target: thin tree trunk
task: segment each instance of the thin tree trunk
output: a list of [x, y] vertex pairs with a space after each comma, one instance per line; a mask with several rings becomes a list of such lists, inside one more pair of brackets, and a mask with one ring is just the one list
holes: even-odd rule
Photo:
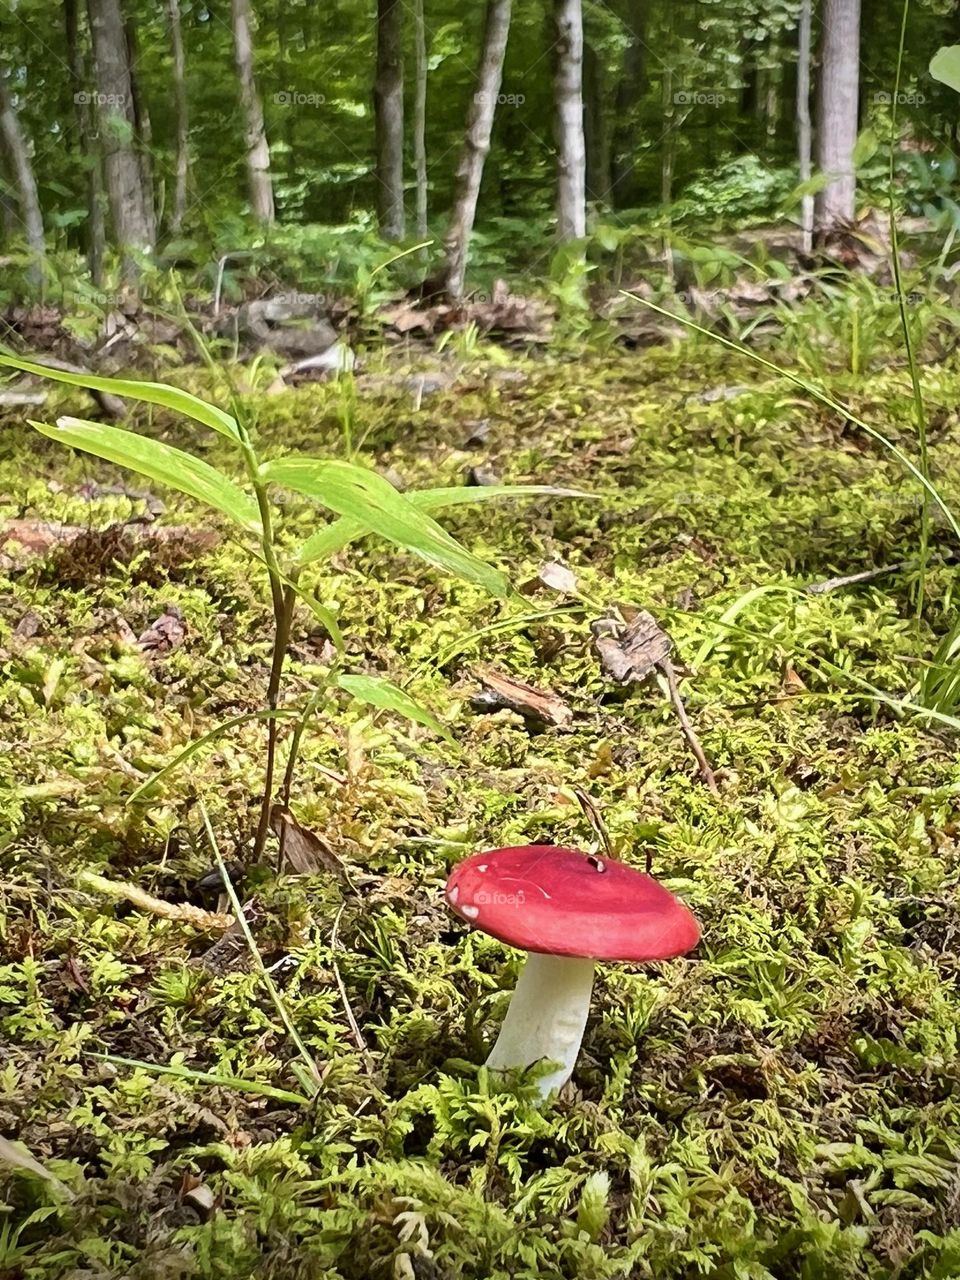
[[96, 70], [99, 134], [102, 141], [107, 192], [115, 236], [123, 258], [124, 277], [133, 282], [139, 273], [138, 255], [152, 252], [154, 242], [153, 218], [143, 185], [143, 172], [136, 144], [133, 90], [128, 59], [128, 48], [120, 0], [89, 0], [89, 15]]
[[175, 185], [172, 210], [170, 218], [170, 229], [174, 234], [180, 231], [186, 211], [189, 170], [189, 121], [185, 77], [185, 61], [180, 14], [179, 0], [166, 0], [167, 11], [173, 59], [173, 86], [176, 133]]
[[88, 79], [87, 62], [80, 38], [80, 12], [78, 0], [65, 0], [64, 9], [65, 32], [71, 96], [74, 105], [75, 125], [87, 178], [87, 218], [84, 225], [85, 238], [84, 245], [92, 283], [98, 288], [102, 285], [106, 240], [102, 159], [95, 138], [94, 112], [85, 89]]
[[473, 228], [485, 161], [489, 150], [496, 105], [500, 89], [511, 15], [512, 0], [487, 0], [487, 5], [480, 63], [476, 79], [477, 87], [468, 108], [464, 145], [457, 171], [454, 201], [445, 244], [446, 251], [445, 290], [452, 299], [462, 298], [470, 238]]
[[28, 245], [35, 260], [29, 271], [29, 278], [34, 287], [42, 288], [44, 277], [45, 242], [41, 209], [29, 146], [20, 121], [9, 86], [9, 72], [7, 68], [0, 68], [0, 137], [8, 157], [16, 185], [20, 214]]
[[376, 144], [377, 209], [381, 235], [387, 240], [401, 240], [405, 233], [403, 170], [404, 105], [403, 100], [403, 0], [378, 0], [376, 74], [374, 89]]
[[586, 232], [586, 161], [583, 116], [582, 82], [583, 68], [582, 0], [554, 0], [555, 58], [554, 86], [558, 159], [558, 239], [562, 242], [583, 238]]
[[635, 174], [637, 111], [642, 96], [644, 67], [643, 26], [645, 15], [645, 0], [628, 0], [624, 24], [629, 36], [623, 57], [623, 67], [615, 98], [615, 126], [613, 142], [613, 165], [611, 181], [611, 192], [615, 207], [621, 207], [634, 202], [635, 192], [634, 186]]
[[156, 201], [152, 165], [152, 125], [146, 101], [141, 90], [139, 75], [136, 70], [139, 58], [139, 47], [136, 26], [128, 14], [125, 24], [135, 127], [139, 143], [138, 152], [141, 170], [141, 182], [153, 226], [152, 237], [156, 241]]
[[[797, 138], [800, 184], [810, 183], [812, 171], [812, 134], [810, 108], [810, 88], [812, 0], [802, 0], [799, 18], [798, 37], [797, 84], [796, 114], [797, 118]], [[801, 217], [802, 249], [805, 254], [811, 254], [813, 241], [814, 199], [812, 193], [803, 195], [801, 201]]]
[[605, 67], [603, 58], [589, 42], [584, 47], [584, 83], [587, 198], [605, 206], [609, 201], [610, 173], [610, 141], [605, 108]]
[[251, 212], [258, 222], [272, 225], [275, 215], [273, 188], [270, 167], [270, 154], [265, 128], [263, 110], [254, 74], [252, 35], [252, 13], [250, 0], [231, 0], [231, 17], [233, 34], [235, 65], [237, 71], [244, 128], [245, 155]]
[[425, 136], [426, 126], [427, 64], [426, 35], [424, 17], [424, 0], [415, 0], [414, 9], [415, 43], [415, 73], [416, 77], [414, 111], [413, 139], [416, 183], [416, 234], [419, 240], [426, 236], [428, 221], [428, 192], [427, 159]]
[[817, 126], [817, 158], [819, 170], [829, 177], [829, 183], [818, 195], [815, 202], [815, 222], [818, 235], [824, 237], [843, 224], [851, 222], [855, 215], [856, 184], [853, 157], [858, 125], [860, 0], [824, 0], [822, 45]]

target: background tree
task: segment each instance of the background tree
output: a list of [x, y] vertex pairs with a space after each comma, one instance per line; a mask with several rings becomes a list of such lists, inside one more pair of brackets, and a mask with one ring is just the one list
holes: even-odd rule
[[152, 252], [155, 241], [154, 215], [145, 189], [137, 138], [133, 88], [125, 23], [119, 0], [89, 0], [89, 15], [96, 73], [96, 105], [104, 163], [106, 187], [116, 243], [124, 259], [126, 278], [133, 279], [138, 272], [138, 256]]
[[403, 0], [378, 0], [376, 75], [374, 89], [376, 134], [376, 174], [378, 185], [377, 202], [380, 232], [387, 240], [401, 240], [405, 233], [404, 186], [403, 175], [404, 108], [403, 95]]
[[822, 34], [817, 123], [817, 159], [819, 170], [830, 179], [816, 197], [815, 220], [818, 234], [822, 237], [855, 218], [856, 180], [853, 157], [858, 131], [860, 47], [860, 0], [824, 0], [822, 14]]
[[179, 0], [166, 0], [172, 55], [173, 84], [176, 124], [176, 143], [175, 182], [170, 220], [170, 230], [176, 234], [180, 231], [186, 210], [187, 194], [189, 175], [189, 118], [185, 77], [186, 73]]
[[249, 0], [230, 0], [235, 62], [238, 77], [244, 130], [245, 155], [251, 213], [258, 222], [269, 224], [274, 221], [275, 213], [273, 186], [270, 165], [270, 153], [264, 121], [263, 109], [255, 78], [252, 36], [252, 12]]
[[445, 290], [454, 300], [462, 296], [470, 237], [473, 229], [485, 161], [489, 150], [495, 112], [501, 84], [511, 16], [511, 0], [488, 0], [480, 63], [476, 79], [476, 89], [469, 103], [464, 141], [458, 169], [453, 208], [445, 244], [446, 252]]
[[583, 67], [583, 30], [581, 0], [554, 0], [556, 129], [558, 174], [558, 237], [562, 242], [582, 238], [586, 232], [586, 160], [584, 136], [582, 87]]
[[37, 261], [31, 268], [30, 275], [35, 287], [43, 284], [43, 266], [45, 255], [45, 241], [42, 213], [30, 153], [30, 147], [19, 120], [11, 87], [11, 75], [9, 69], [0, 64], [0, 139], [9, 161], [16, 185], [20, 217], [28, 246]]

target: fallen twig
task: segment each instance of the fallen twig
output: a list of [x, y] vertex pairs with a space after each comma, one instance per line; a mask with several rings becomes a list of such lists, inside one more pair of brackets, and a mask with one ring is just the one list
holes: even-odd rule
[[233, 916], [207, 911], [188, 903], [170, 903], [150, 895], [136, 885], [111, 880], [86, 870], [81, 872], [79, 878], [82, 884], [116, 901], [127, 901], [142, 910], [166, 919], [187, 923], [201, 929], [212, 930], [227, 930], [234, 924]]

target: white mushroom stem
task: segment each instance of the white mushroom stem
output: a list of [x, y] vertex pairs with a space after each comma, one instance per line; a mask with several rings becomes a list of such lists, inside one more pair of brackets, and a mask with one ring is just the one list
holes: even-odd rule
[[487, 1067], [502, 1071], [526, 1068], [541, 1061], [556, 1064], [556, 1068], [538, 1079], [541, 1097], [545, 1099], [564, 1085], [572, 1073], [580, 1048], [590, 1006], [595, 965], [593, 960], [549, 955], [530, 952], [527, 956], [498, 1038], [487, 1060]]

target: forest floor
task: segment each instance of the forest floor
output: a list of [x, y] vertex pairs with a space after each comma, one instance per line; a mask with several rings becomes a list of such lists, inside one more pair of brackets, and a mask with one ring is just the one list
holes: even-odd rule
[[[131, 804], [132, 790], [192, 739], [263, 703], [271, 632], [259, 566], [187, 501], [163, 492], [164, 510], [129, 491], [145, 486], [34, 435], [9, 411], [0, 430], [0, 519], [29, 522], [0, 567], [0, 1027], [0, 1133], [21, 1142], [59, 1182], [0, 1163], [2, 1280], [223, 1277], [463, 1280], [548, 1277], [960, 1277], [959, 761], [949, 733], [894, 714], [869, 688], [901, 697], [949, 622], [955, 570], [935, 562], [919, 618], [912, 570], [812, 595], [807, 584], [916, 558], [921, 520], [916, 487], [893, 457], [777, 377], [700, 343], [667, 350], [526, 359], [484, 349], [461, 355], [452, 384], [418, 398], [391, 378], [359, 380], [353, 427], [364, 458], [413, 486], [460, 483], [471, 465], [509, 481], [578, 486], [596, 497], [497, 503], [445, 514], [442, 523], [485, 558], [507, 567], [528, 602], [502, 604], [372, 540], [347, 550], [307, 584], [338, 611], [352, 670], [387, 674], [441, 717], [456, 741], [344, 700], [307, 729], [291, 810], [348, 865], [352, 888], [328, 871], [303, 876], [242, 867], [261, 786], [264, 724], [247, 721]], [[652, 868], [699, 916], [704, 941], [690, 957], [651, 967], [603, 965], [574, 1081], [555, 1105], [538, 1111], [528, 1085], [499, 1092], [477, 1067], [502, 1015], [522, 957], [453, 918], [442, 901], [443, 879], [460, 857], [484, 847], [541, 841], [596, 846], [572, 788], [592, 795], [623, 858]], [[702, 785], [671, 708], [655, 685], [623, 692], [601, 672], [588, 623], [612, 605], [649, 609], [673, 637], [687, 708], [717, 773], [719, 796]], [[89, 871], [169, 901], [218, 908], [199, 798], [251, 912], [254, 936], [323, 1083], [309, 1102], [294, 1047], [243, 948], [214, 950], [219, 934], [103, 895]], [[265, 451], [340, 452], [343, 391], [320, 385], [248, 398]], [[478, 670], [490, 667], [554, 692], [573, 712], [567, 726], [547, 728], [474, 707]], [[912, 451], [909, 375], [890, 359], [854, 384], [838, 375], [833, 389]], [[925, 368], [937, 482], [954, 495], [960, 482], [960, 367]], [[302, 694], [323, 674], [330, 647], [305, 609], [292, 635], [290, 691]], [[133, 424], [231, 467], [221, 438], [140, 407]], [[560, 597], [536, 576], [545, 560], [561, 560], [578, 578], [583, 599]], [[88, 412], [83, 393], [58, 388], [43, 413]], [[317, 518], [294, 504], [283, 510], [293, 536]], [[103, 1054], [205, 1074], [188, 1077], [113, 1062]], [[144, 517], [179, 529], [160, 549]], [[210, 395], [204, 376], [181, 368], [170, 376]]]

